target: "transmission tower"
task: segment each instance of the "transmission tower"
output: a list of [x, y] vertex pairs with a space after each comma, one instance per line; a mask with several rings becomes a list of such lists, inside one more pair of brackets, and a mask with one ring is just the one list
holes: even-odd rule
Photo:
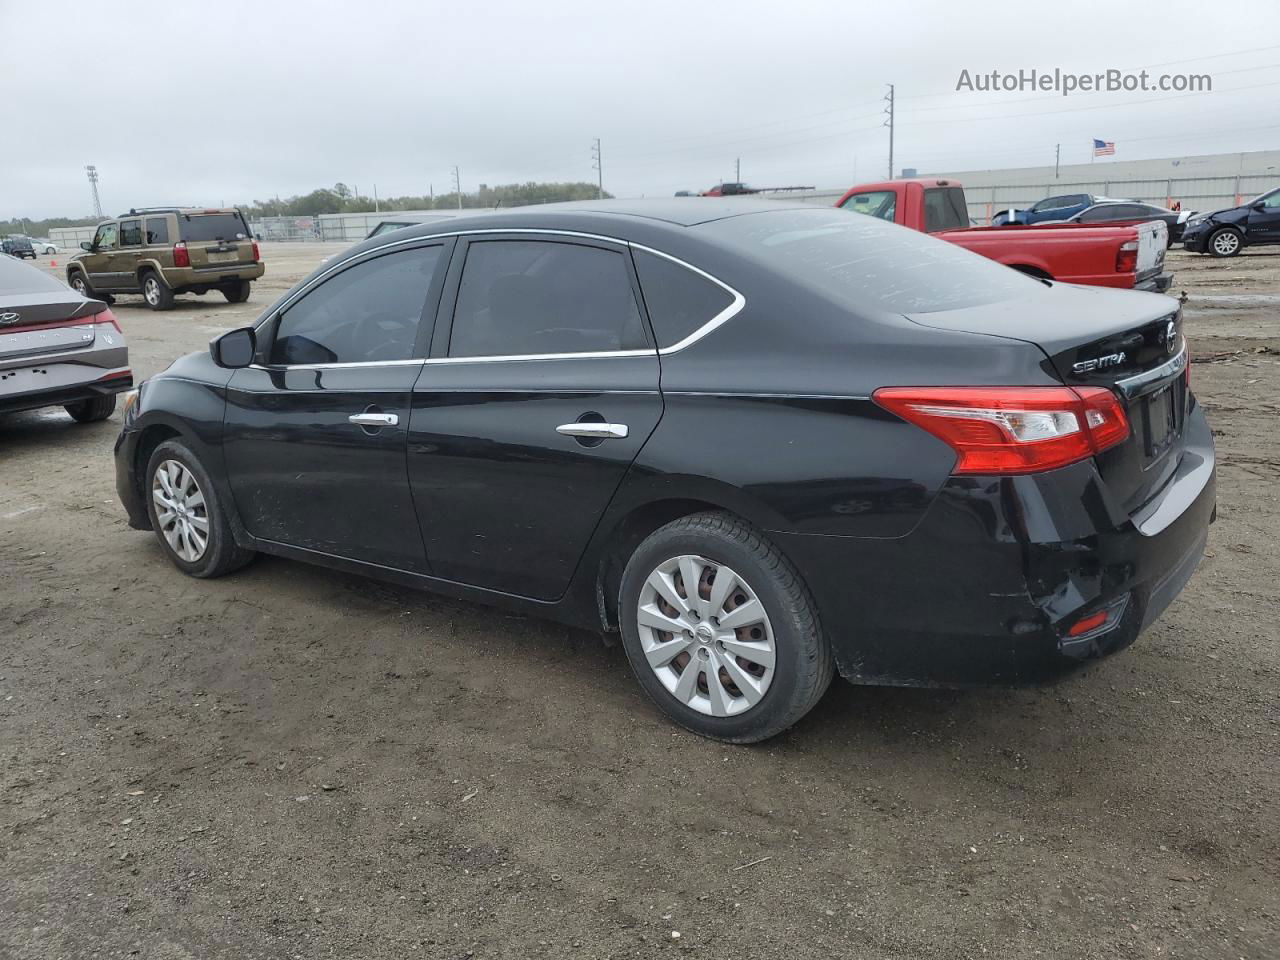
[[103, 215], [98, 188], [98, 184], [99, 176], [95, 165], [86, 165], [87, 177], [91, 186], [94, 211], [96, 218], [102, 219]]
[[598, 190], [597, 199], [603, 199], [603, 183], [602, 162], [601, 141], [598, 137], [594, 139], [592, 148], [593, 168], [597, 171], [598, 177]]

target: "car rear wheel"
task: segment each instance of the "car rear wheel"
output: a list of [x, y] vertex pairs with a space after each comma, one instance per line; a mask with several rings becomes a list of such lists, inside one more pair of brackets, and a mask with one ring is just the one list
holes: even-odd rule
[[1224, 227], [1218, 230], [1210, 236], [1207, 246], [1210, 253], [1215, 257], [1229, 257], [1237, 255], [1242, 248], [1242, 238], [1238, 232], [1228, 227]]
[[833, 675], [833, 659], [808, 590], [794, 568], [761, 533], [735, 516], [706, 512], [678, 519], [655, 531], [635, 550], [623, 574], [619, 605], [624, 650], [641, 685], [658, 706], [674, 720], [699, 735], [734, 743], [758, 742], [784, 731], [810, 710], [827, 688]]
[[227, 301], [233, 303], [239, 303], [247, 301], [250, 295], [251, 283], [245, 279], [234, 283], [227, 284], [221, 288], [223, 294]]
[[211, 478], [195, 454], [181, 441], [171, 440], [160, 444], [151, 455], [145, 476], [147, 507], [152, 526], [166, 554], [176, 567], [193, 577], [206, 578], [221, 576], [247, 564], [255, 554], [236, 545], [229, 523]]
[[75, 421], [81, 423], [97, 422], [109, 418], [115, 410], [116, 398], [114, 394], [78, 401], [63, 406], [66, 411]]
[[172, 289], [167, 286], [157, 273], [151, 271], [143, 275], [142, 292], [145, 300], [152, 309], [159, 311], [172, 309], [174, 305], [174, 295]]

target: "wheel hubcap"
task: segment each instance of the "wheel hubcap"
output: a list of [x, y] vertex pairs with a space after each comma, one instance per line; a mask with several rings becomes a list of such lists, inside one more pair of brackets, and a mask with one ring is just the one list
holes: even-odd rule
[[152, 492], [158, 526], [167, 543], [178, 557], [190, 563], [199, 560], [207, 549], [209, 533], [207, 506], [194, 474], [183, 464], [174, 460], [165, 460], [157, 468], [153, 479]]
[[776, 647], [770, 620], [760, 600], [747, 582], [726, 565], [698, 556], [684, 555], [665, 561], [650, 573], [640, 593], [637, 612], [640, 644], [651, 669], [668, 692], [684, 705], [706, 715], [720, 717], [739, 715], [760, 703], [774, 678]]

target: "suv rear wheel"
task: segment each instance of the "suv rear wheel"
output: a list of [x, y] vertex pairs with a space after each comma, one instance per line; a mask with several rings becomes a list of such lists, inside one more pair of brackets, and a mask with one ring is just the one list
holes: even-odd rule
[[658, 529], [635, 550], [623, 574], [619, 603], [619, 618], [625, 652], [643, 689], [674, 721], [703, 736], [734, 743], [755, 743], [784, 731], [810, 710], [828, 687], [834, 672], [833, 658], [808, 590], [791, 563], [757, 530], [737, 517], [720, 513], [704, 513], [681, 518]]
[[225, 285], [220, 289], [227, 301], [233, 303], [239, 303], [247, 301], [250, 295], [251, 285], [248, 280], [239, 280]]
[[174, 305], [174, 295], [172, 290], [155, 271], [147, 271], [142, 278], [142, 293], [148, 305], [154, 310], [162, 311], [172, 309]]

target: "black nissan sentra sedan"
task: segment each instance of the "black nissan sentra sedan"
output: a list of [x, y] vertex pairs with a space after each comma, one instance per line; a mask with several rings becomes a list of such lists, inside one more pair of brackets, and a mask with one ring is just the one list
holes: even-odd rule
[[1178, 302], [1164, 296], [1038, 281], [924, 234], [842, 211], [739, 198], [547, 206], [423, 225], [372, 238], [322, 266], [246, 328], [229, 332], [142, 384], [116, 445], [119, 493], [134, 527], [152, 529], [175, 566], [196, 578], [228, 574], [262, 551], [619, 633], [643, 689], [671, 718], [702, 735], [735, 742], [759, 741], [787, 728], [814, 705], [835, 672], [856, 683], [926, 685], [1041, 681], [1126, 646], [1169, 605], [1196, 569], [1215, 510], [1214, 457], [1209, 427], [1190, 389]]

